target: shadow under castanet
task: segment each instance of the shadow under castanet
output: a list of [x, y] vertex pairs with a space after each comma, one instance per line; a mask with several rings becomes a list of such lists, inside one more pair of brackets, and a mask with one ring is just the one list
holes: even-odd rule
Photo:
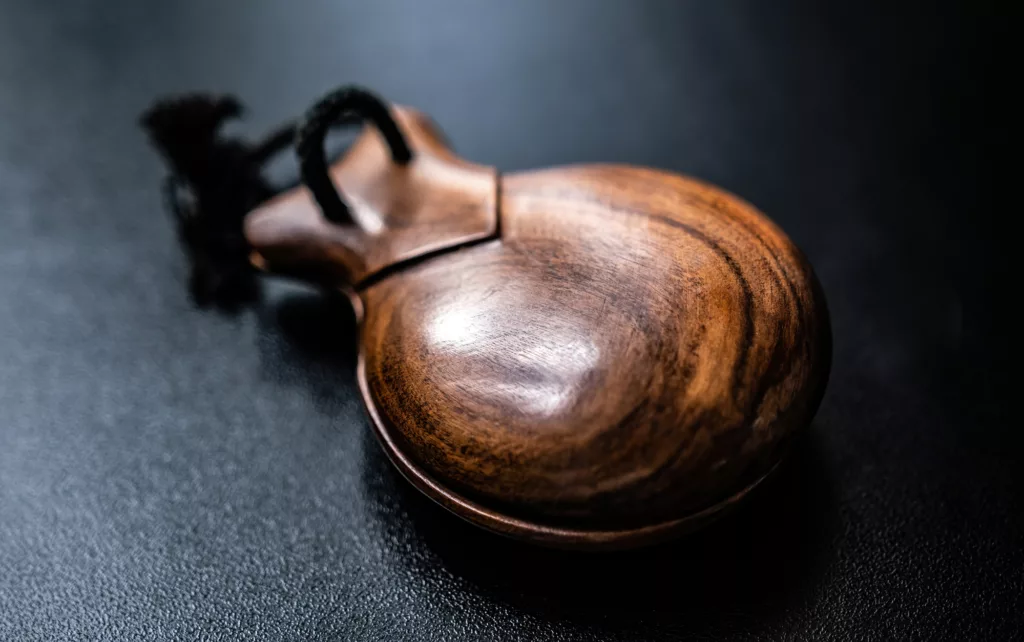
[[341, 407], [353, 401], [360, 401], [355, 379], [358, 328], [355, 314], [348, 299], [340, 293], [323, 292], [292, 285], [282, 285], [288, 288], [287, 294], [277, 297], [264, 297], [264, 302], [256, 310], [260, 331], [256, 340], [263, 375], [286, 386], [301, 386], [309, 391], [318, 410], [331, 416], [337, 415]]
[[[392, 562], [413, 573], [434, 573], [424, 560], [435, 559], [452, 573], [496, 599], [541, 618], [594, 624], [596, 618], [611, 628], [682, 626], [694, 633], [706, 625], [745, 618], [768, 619], [781, 616], [794, 604], [813, 595], [830, 559], [837, 521], [833, 488], [813, 426], [796, 439], [780, 468], [735, 510], [707, 528], [662, 545], [630, 551], [607, 553], [581, 553], [543, 548], [498, 536], [480, 529], [445, 511], [420, 493], [394, 470], [367, 424], [363, 434], [363, 469], [360, 478], [367, 506], [384, 539], [405, 543], [394, 547]], [[259, 346], [265, 369], [288, 385], [308, 386], [321, 412], [336, 414], [340, 405], [359, 398], [354, 376], [357, 353], [357, 326], [350, 304], [344, 296], [304, 291], [288, 295], [259, 311], [262, 329]]]
[[[418, 540], [452, 572], [500, 600], [549, 620], [569, 619], [593, 625], [597, 616], [604, 626], [634, 629], [639, 621], [648, 626], [684, 625], [691, 633], [714, 623], [745, 617], [763, 619], [782, 616], [789, 607], [811, 596], [829, 561], [838, 518], [831, 485], [812, 429], [799, 436], [779, 469], [732, 512], [706, 528], [665, 544], [628, 551], [605, 553], [586, 553], [550, 549], [511, 540], [482, 530], [443, 510], [402, 479], [368, 431], [364, 440], [365, 463], [362, 480], [372, 506], [388, 506], [398, 495], [403, 511], [385, 510], [377, 518], [392, 537], [411, 526], [394, 520], [411, 520]], [[407, 548], [395, 552], [413, 569], [422, 567], [423, 552]]]

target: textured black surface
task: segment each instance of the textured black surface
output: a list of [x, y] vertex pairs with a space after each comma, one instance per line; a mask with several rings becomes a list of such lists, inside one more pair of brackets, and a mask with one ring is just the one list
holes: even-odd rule
[[[259, 640], [1011, 639], [1021, 634], [1024, 522], [1020, 479], [1021, 441], [994, 369], [1004, 357], [984, 283], [998, 268], [984, 231], [993, 204], [984, 128], [990, 120], [985, 24], [954, 11], [811, 2], [378, 2], [352, 3], [140, 2], [0, 2], [0, 640]], [[196, 311], [187, 302], [184, 264], [160, 201], [161, 165], [136, 126], [136, 117], [157, 94], [199, 89], [235, 92], [253, 109], [243, 129], [254, 135], [298, 114], [327, 89], [353, 81], [433, 114], [465, 157], [509, 170], [579, 161], [621, 161], [669, 168], [709, 179], [753, 201], [783, 226], [812, 259], [829, 297], [835, 333], [835, 364], [828, 393], [814, 425], [781, 475], [738, 513], [709, 530], [665, 547], [630, 554], [579, 556], [524, 547], [474, 530], [421, 499], [391, 470], [370, 433], [354, 389], [352, 320], [344, 304], [292, 286], [272, 283], [261, 307], [234, 317]]]

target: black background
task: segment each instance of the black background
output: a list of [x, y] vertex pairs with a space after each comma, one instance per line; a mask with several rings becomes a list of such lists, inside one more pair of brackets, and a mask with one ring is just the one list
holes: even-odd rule
[[[0, 640], [239, 640], [1010, 639], [1021, 633], [1024, 573], [1021, 441], [1008, 408], [1013, 387], [997, 373], [1008, 358], [989, 299], [1000, 266], [995, 249], [997, 106], [993, 65], [1001, 18], [978, 9], [892, 3], [597, 1], [287, 3], [110, 1], [53, 3], [0, 0]], [[711, 180], [755, 203], [781, 225], [811, 258], [829, 298], [835, 338], [835, 363], [822, 410], [780, 475], [740, 511], [706, 531], [662, 547], [620, 555], [572, 555], [518, 545], [470, 528], [418, 496], [393, 472], [371, 435], [355, 391], [353, 321], [345, 304], [290, 284], [268, 283], [264, 303], [235, 317], [192, 309], [184, 290], [185, 266], [160, 201], [161, 164], [136, 126], [137, 115], [158, 95], [200, 89], [235, 92], [251, 109], [239, 131], [253, 136], [297, 114], [328, 88], [354, 81], [432, 114], [464, 157], [508, 171], [572, 162], [611, 161], [663, 167]], [[286, 160], [275, 171], [295, 174]]]

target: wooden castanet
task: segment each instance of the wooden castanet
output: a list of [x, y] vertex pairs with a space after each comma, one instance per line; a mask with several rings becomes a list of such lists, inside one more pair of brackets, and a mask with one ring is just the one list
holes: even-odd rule
[[[247, 216], [245, 231], [259, 266], [349, 291], [360, 313], [358, 381], [375, 430], [391, 459], [413, 484], [454, 513], [491, 530], [548, 545], [584, 548], [616, 548], [658, 541], [704, 524], [740, 499], [774, 469], [792, 435], [810, 422], [823, 394], [830, 362], [830, 329], [824, 298], [808, 263], [783, 232], [750, 205], [714, 186], [666, 172], [619, 165], [576, 166], [506, 175], [457, 159], [424, 115], [395, 106], [389, 112], [408, 147], [408, 159], [397, 163], [394, 146], [369, 123], [350, 151], [328, 173], [348, 211], [325, 217], [310, 190], [302, 186], [264, 204]], [[306, 146], [317, 146], [332, 118], [306, 126]]]

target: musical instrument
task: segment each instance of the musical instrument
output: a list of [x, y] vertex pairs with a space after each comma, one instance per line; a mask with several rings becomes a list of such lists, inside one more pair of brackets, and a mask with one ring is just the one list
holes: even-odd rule
[[[823, 395], [830, 365], [831, 334], [824, 296], [807, 260], [781, 230], [751, 205], [710, 184], [668, 172], [624, 165], [582, 165], [507, 174], [457, 158], [431, 119], [411, 108], [387, 105], [367, 91], [349, 87], [330, 94], [311, 108], [294, 136], [304, 185], [263, 200], [240, 218], [253, 266], [348, 293], [359, 319], [358, 384], [375, 432], [392, 462], [418, 489], [455, 514], [492, 531], [546, 545], [595, 549], [620, 548], [659, 541], [705, 524], [742, 499], [775, 469], [793, 435], [808, 425]], [[367, 123], [345, 156], [328, 166], [322, 145], [328, 128], [357, 117]]]

